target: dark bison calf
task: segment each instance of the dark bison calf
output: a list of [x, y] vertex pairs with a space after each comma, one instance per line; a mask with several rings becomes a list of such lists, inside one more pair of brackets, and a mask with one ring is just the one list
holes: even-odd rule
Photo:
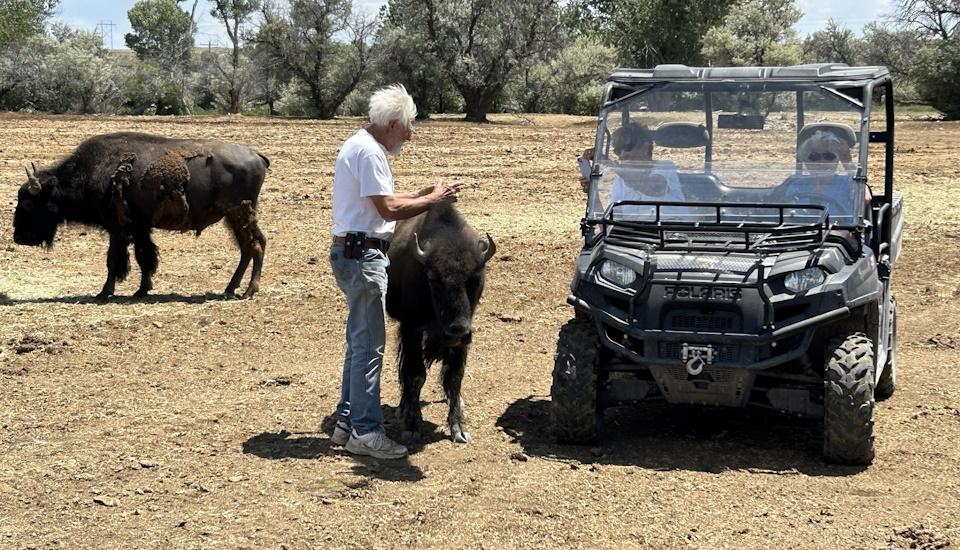
[[468, 350], [472, 339], [472, 318], [484, 287], [485, 265], [497, 249], [489, 234], [483, 239], [449, 203], [438, 203], [421, 215], [399, 222], [389, 252], [388, 289], [386, 304], [388, 314], [399, 322], [399, 367], [402, 396], [399, 411], [404, 423], [403, 440], [413, 443], [421, 438], [421, 421], [420, 393], [426, 378], [427, 367], [434, 362], [442, 362], [442, 384], [449, 404], [448, 423], [452, 440], [468, 444], [471, 440], [464, 421], [461, 388]]
[[124, 279], [130, 270], [128, 246], [132, 242], [142, 281], [135, 296], [145, 296], [152, 288], [152, 276], [158, 267], [158, 250], [151, 238], [151, 228], [199, 232], [225, 217], [241, 250], [240, 262], [225, 292], [230, 296], [236, 291], [251, 260], [254, 268], [244, 296], [249, 297], [258, 291], [266, 241], [256, 222], [257, 200], [269, 163], [267, 158], [253, 149], [241, 145], [205, 140], [182, 140], [137, 133], [112, 133], [93, 137], [80, 144], [69, 156], [44, 170], [27, 169], [27, 182], [20, 187], [14, 219], [14, 240], [17, 244], [52, 247], [59, 224], [74, 222], [106, 229], [109, 236], [107, 259], [108, 278], [97, 298], [103, 301], [114, 293], [116, 281]]

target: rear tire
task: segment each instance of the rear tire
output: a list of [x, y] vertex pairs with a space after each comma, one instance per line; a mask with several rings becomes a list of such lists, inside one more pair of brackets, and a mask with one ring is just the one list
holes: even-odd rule
[[824, 432], [823, 439], [824, 457], [828, 462], [852, 465], [866, 465], [871, 463], [875, 455], [874, 442], [874, 358], [873, 343], [864, 333], [856, 332], [848, 335], [834, 338], [829, 341], [825, 362], [824, 401]]
[[891, 297], [891, 343], [884, 368], [880, 376], [875, 389], [874, 393], [876, 400], [884, 400], [890, 397], [895, 393], [897, 377], [896, 352], [897, 342], [897, 327], [896, 304], [895, 299]]
[[587, 319], [573, 319], [564, 324], [559, 331], [551, 391], [551, 418], [555, 436], [558, 441], [569, 443], [587, 443], [597, 438], [601, 430], [602, 412], [598, 409], [597, 394], [597, 373], [600, 361], [600, 343], [595, 323]]

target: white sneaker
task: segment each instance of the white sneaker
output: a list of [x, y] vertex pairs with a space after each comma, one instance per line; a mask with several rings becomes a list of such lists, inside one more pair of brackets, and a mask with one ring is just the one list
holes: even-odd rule
[[339, 446], [345, 445], [349, 439], [351, 430], [349, 425], [345, 422], [341, 420], [338, 420], [335, 425], [331, 438], [332, 444]]
[[351, 430], [350, 436], [346, 444], [345, 448], [348, 452], [359, 455], [370, 456], [381, 459], [397, 459], [405, 457], [408, 451], [406, 447], [395, 442], [390, 439], [381, 431], [375, 431], [359, 436], [355, 430]]

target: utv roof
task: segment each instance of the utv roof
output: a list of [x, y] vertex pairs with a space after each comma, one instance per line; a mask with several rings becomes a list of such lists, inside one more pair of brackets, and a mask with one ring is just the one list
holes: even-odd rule
[[627, 84], [654, 82], [690, 81], [715, 82], [735, 80], [760, 81], [816, 81], [820, 82], [843, 81], [870, 81], [890, 75], [888, 69], [883, 66], [865, 66], [851, 67], [845, 64], [829, 63], [786, 66], [782, 67], [689, 67], [685, 65], [673, 64], [658, 65], [652, 69], [640, 69], [618, 68], [608, 77], [608, 81]]

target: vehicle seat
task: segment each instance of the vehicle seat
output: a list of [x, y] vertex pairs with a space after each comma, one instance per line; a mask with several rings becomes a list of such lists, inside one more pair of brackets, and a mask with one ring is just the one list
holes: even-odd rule
[[719, 202], [729, 190], [726, 186], [722, 186], [714, 175], [710, 174], [690, 173], [678, 173], [681, 188], [686, 199], [692, 202]]
[[[684, 122], [670, 122], [659, 124], [655, 130], [655, 143], [660, 146], [668, 148], [691, 148], [706, 147], [709, 143], [709, 133], [703, 124]], [[679, 176], [682, 192], [687, 199], [693, 201], [714, 201], [719, 199], [722, 193], [718, 182], [712, 175], [698, 174], [686, 174], [680, 173]]]
[[709, 135], [704, 125], [700, 124], [681, 122], [672, 122], [670, 123], [662, 123], [655, 130], [655, 143], [663, 147], [672, 148], [685, 148], [706, 147], [709, 142]]

